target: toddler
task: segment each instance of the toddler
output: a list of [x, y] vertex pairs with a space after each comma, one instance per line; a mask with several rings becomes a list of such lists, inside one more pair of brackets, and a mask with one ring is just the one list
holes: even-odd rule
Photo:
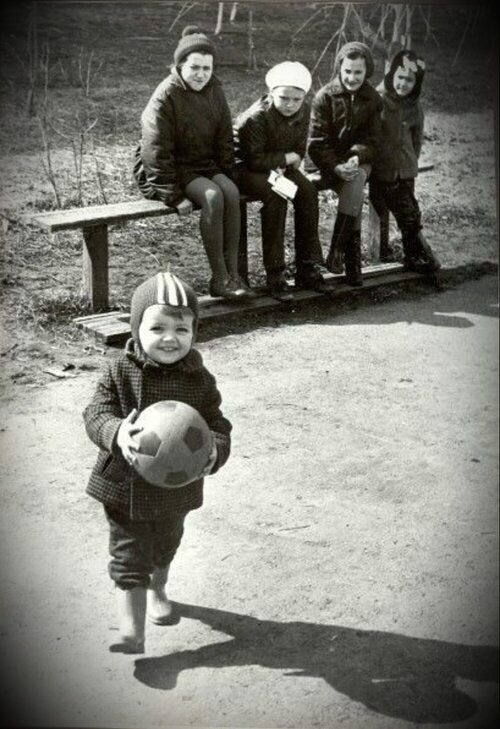
[[123, 353], [109, 365], [83, 415], [88, 436], [100, 449], [86, 492], [103, 504], [110, 531], [110, 554], [109, 573], [117, 588], [120, 638], [110, 649], [115, 652], [144, 653], [146, 610], [151, 621], [157, 624], [167, 624], [172, 621], [172, 606], [165, 591], [169, 568], [183, 535], [185, 517], [189, 511], [201, 507], [203, 498], [203, 477], [179, 489], [163, 488], [151, 485], [139, 476], [133, 467], [137, 444], [133, 437], [139, 430], [133, 423], [140, 412], [153, 403], [164, 400], [175, 400], [189, 404], [204, 417], [213, 434], [213, 449], [202, 476], [215, 473], [229, 457], [231, 424], [220, 412], [221, 399], [214, 376], [205, 368], [200, 353], [193, 348], [198, 320], [198, 303], [194, 290], [168, 271], [151, 277], [137, 288], [132, 296], [130, 317], [131, 335]]

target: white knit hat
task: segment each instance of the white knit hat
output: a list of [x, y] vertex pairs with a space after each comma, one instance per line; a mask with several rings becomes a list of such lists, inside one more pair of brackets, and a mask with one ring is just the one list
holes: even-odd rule
[[289, 87], [293, 87], [301, 89], [307, 93], [311, 89], [312, 79], [310, 72], [304, 65], [299, 62], [286, 61], [276, 65], [270, 69], [266, 75], [265, 80], [267, 87], [271, 90], [277, 87], [285, 86]]

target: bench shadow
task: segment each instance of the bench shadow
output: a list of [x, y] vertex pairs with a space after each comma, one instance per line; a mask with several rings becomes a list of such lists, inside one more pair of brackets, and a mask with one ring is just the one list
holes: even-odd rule
[[410, 637], [395, 633], [353, 629], [337, 625], [261, 620], [247, 615], [194, 605], [174, 603], [179, 617], [198, 620], [215, 630], [230, 636], [229, 640], [159, 657], [141, 658], [135, 661], [135, 677], [147, 686], [165, 691], [173, 689], [181, 672], [200, 667], [221, 668], [231, 666], [257, 665], [282, 671], [284, 676], [322, 678], [336, 691], [380, 714], [413, 722], [455, 722], [469, 718], [476, 712], [477, 703], [455, 685], [459, 678], [474, 681], [498, 682], [499, 649], [492, 646], [471, 646]]

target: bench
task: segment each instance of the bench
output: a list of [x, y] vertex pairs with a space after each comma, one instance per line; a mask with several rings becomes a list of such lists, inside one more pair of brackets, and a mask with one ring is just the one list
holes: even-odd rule
[[[176, 214], [176, 209], [165, 206], [162, 202], [144, 199], [139, 199], [133, 201], [53, 211], [42, 213], [34, 213], [24, 218], [26, 222], [34, 224], [50, 233], [81, 229], [83, 236], [83, 257], [82, 262], [83, 292], [90, 302], [91, 310], [95, 312], [109, 310], [109, 259], [108, 226], [130, 221]], [[241, 232], [239, 250], [239, 272], [244, 280], [248, 279], [247, 204], [256, 200], [241, 195], [240, 207], [241, 213]], [[386, 235], [387, 227], [382, 220], [380, 228], [382, 235]]]
[[[176, 214], [175, 208], [165, 206], [162, 202], [142, 198], [133, 201], [59, 210], [42, 213], [33, 213], [23, 218], [26, 222], [34, 224], [50, 233], [80, 229], [83, 235], [83, 293], [88, 299], [93, 312], [109, 310], [109, 261], [108, 226], [130, 221]], [[379, 217], [370, 203], [367, 236], [370, 261], [379, 261], [380, 252], [387, 248], [389, 236], [389, 214], [387, 210]], [[238, 268], [243, 280], [248, 281], [247, 205], [257, 199], [242, 195], [240, 199], [241, 227]], [[421, 165], [418, 172], [424, 172], [433, 168], [433, 165]]]

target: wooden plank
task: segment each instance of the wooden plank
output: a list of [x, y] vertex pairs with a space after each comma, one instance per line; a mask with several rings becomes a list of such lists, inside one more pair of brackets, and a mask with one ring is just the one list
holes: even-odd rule
[[113, 224], [128, 220], [162, 216], [176, 213], [175, 208], [166, 207], [161, 201], [141, 199], [122, 203], [75, 208], [31, 215], [24, 218], [29, 222], [34, 223], [52, 232], [96, 226], [104, 224]]
[[[293, 293], [293, 299], [289, 302], [282, 302], [263, 294], [252, 300], [239, 303], [229, 302], [219, 298], [200, 297], [200, 320], [207, 322], [219, 319], [280, 308], [285, 309], [295, 305], [316, 300], [326, 299], [330, 301], [346, 297], [354, 298], [369, 290], [388, 285], [398, 285], [404, 282], [426, 278], [423, 274], [405, 271], [401, 264], [386, 264], [369, 268], [374, 270], [364, 269], [364, 287], [355, 288], [346, 284], [343, 275], [336, 276], [331, 291], [324, 294], [310, 290], [301, 289]], [[74, 322], [101, 342], [110, 345], [123, 343], [130, 335], [130, 328], [127, 314], [123, 312], [107, 312], [103, 314], [76, 318]]]
[[[41, 213], [32, 213], [22, 217], [25, 222], [35, 224], [51, 232], [90, 227], [105, 224], [115, 224], [129, 220], [163, 216], [176, 213], [176, 209], [172, 207], [167, 207], [161, 201], [142, 199], [119, 203], [66, 209]], [[241, 195], [242, 206], [253, 201], [249, 196]]]
[[83, 291], [90, 301], [93, 311], [109, 309], [108, 256], [108, 238], [106, 225], [83, 229], [84, 238], [83, 255]]

